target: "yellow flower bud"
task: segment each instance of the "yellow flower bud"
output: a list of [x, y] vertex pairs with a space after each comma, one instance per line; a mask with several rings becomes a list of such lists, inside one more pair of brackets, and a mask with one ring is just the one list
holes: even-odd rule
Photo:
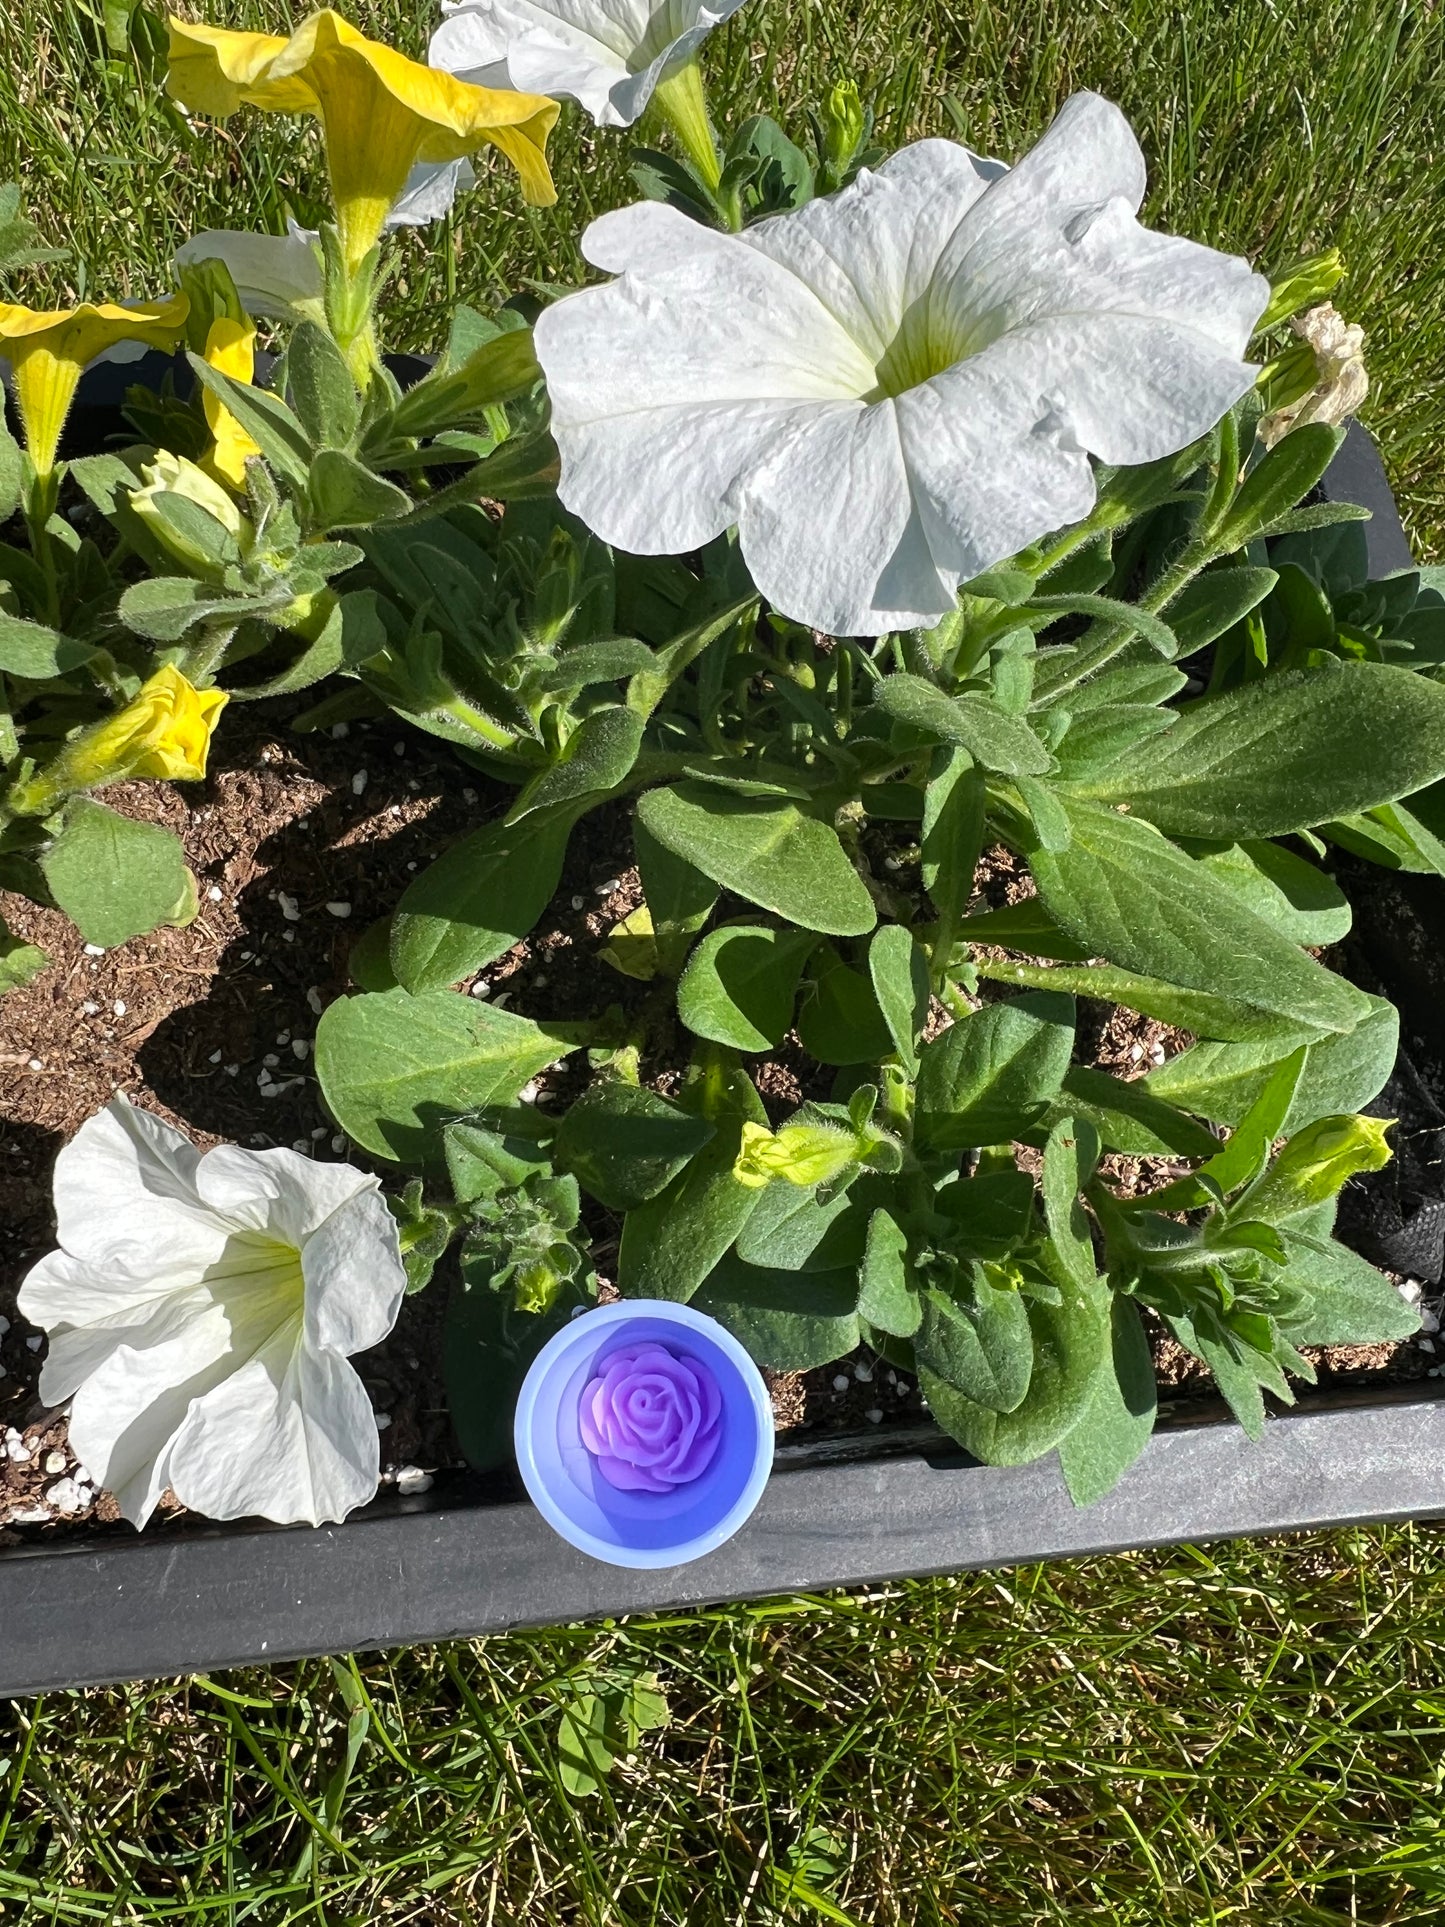
[[761, 1188], [778, 1178], [800, 1187], [810, 1187], [837, 1177], [858, 1160], [858, 1144], [853, 1134], [843, 1128], [824, 1123], [795, 1120], [784, 1125], [775, 1133], [756, 1123], [743, 1124], [739, 1152], [733, 1167], [733, 1177], [748, 1188]]
[[18, 814], [47, 815], [67, 796], [136, 776], [197, 781], [205, 777], [210, 740], [219, 716], [229, 699], [227, 691], [195, 688], [177, 668], [166, 665], [149, 678], [129, 703], [70, 742], [47, 767], [9, 796], [9, 807]]
[[182, 497], [206, 512], [224, 531], [244, 546], [250, 532], [250, 525], [228, 491], [196, 464], [161, 449], [152, 463], [141, 466], [142, 484], [131, 492], [129, 506], [140, 516], [157, 542], [188, 572], [203, 579], [219, 580], [223, 565], [218, 555], [207, 550], [199, 540], [188, 540], [182, 530], [166, 518], [157, 504], [166, 495]]
[[130, 703], [101, 725], [88, 739], [87, 750], [101, 782], [136, 776], [185, 780], [204, 779], [211, 736], [229, 694], [216, 688], [197, 690], [180, 671], [167, 664], [150, 677]]

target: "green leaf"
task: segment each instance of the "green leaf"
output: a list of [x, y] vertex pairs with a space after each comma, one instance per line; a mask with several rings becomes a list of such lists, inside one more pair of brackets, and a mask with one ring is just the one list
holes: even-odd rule
[[638, 803], [638, 818], [655, 840], [724, 887], [806, 929], [847, 936], [867, 934], [877, 922], [872, 900], [831, 828], [786, 801], [742, 796], [695, 781], [647, 792]]
[[312, 449], [301, 423], [280, 398], [249, 383], [237, 380], [210, 366], [201, 356], [189, 352], [187, 358], [197, 380], [223, 404], [261, 449], [267, 461], [287, 480], [299, 489], [305, 489], [312, 464]]
[[286, 588], [257, 598], [224, 594], [211, 583], [187, 577], [149, 577], [129, 585], [121, 595], [118, 612], [122, 622], [135, 633], [155, 642], [179, 642], [190, 630], [203, 623], [213, 622], [219, 627], [234, 627], [247, 616], [278, 615], [292, 599]]
[[1045, 1145], [1041, 1183], [1043, 1205], [1050, 1236], [1060, 1262], [1072, 1283], [1086, 1291], [1092, 1287], [1097, 1273], [1089, 1221], [1079, 1196], [1094, 1175], [1101, 1149], [1099, 1135], [1087, 1121], [1068, 1116], [1053, 1125]]
[[565, 805], [575, 806], [587, 798], [600, 799], [627, 778], [636, 760], [644, 728], [643, 719], [632, 710], [621, 707], [607, 707], [589, 715], [568, 740], [558, 761], [531, 779], [508, 814], [507, 822], [515, 822], [534, 811]]
[[615, 1758], [608, 1740], [608, 1709], [604, 1700], [595, 1693], [584, 1693], [567, 1702], [562, 1709], [559, 1726], [557, 1764], [559, 1781], [567, 1795], [575, 1800], [595, 1794], [610, 1773]]
[[1283, 1237], [1288, 1260], [1284, 1279], [1308, 1292], [1308, 1306], [1283, 1323], [1292, 1342], [1299, 1344], [1338, 1345], [1384, 1343], [1409, 1337], [1421, 1327], [1418, 1310], [1407, 1302], [1392, 1283], [1367, 1262], [1332, 1238], [1321, 1239], [1288, 1230]]
[[1083, 1508], [1108, 1494], [1141, 1455], [1154, 1428], [1157, 1410], [1156, 1378], [1148, 1340], [1136, 1305], [1124, 1295], [1113, 1294], [1111, 1312], [1111, 1342], [1101, 1358], [1088, 1402], [1075, 1424], [1059, 1441], [1058, 1452], [1066, 1486], [1075, 1505]]
[[884, 678], [875, 689], [874, 703], [892, 717], [937, 738], [963, 746], [982, 768], [1010, 776], [1044, 773], [1053, 766], [1051, 754], [1024, 721], [1008, 715], [983, 696], [968, 694], [953, 697], [918, 676], [897, 672]]
[[945, 928], [950, 929], [964, 916], [973, 890], [973, 880], [983, 841], [987, 792], [985, 775], [964, 750], [956, 749], [935, 756], [933, 771], [924, 793], [921, 852], [921, 877]]
[[1170, 625], [1140, 606], [1093, 593], [1032, 596], [1026, 615], [1031, 618], [1037, 613], [1051, 621], [1065, 615], [1088, 615], [1108, 624], [1123, 627], [1138, 635], [1162, 656], [1171, 659], [1179, 653], [1176, 636]]
[[742, 1343], [758, 1364], [780, 1371], [807, 1371], [845, 1357], [860, 1343], [861, 1333], [857, 1310], [858, 1284], [853, 1272], [801, 1274], [756, 1268], [726, 1256], [692, 1298], [692, 1306], [716, 1319]]
[[637, 816], [633, 818], [633, 841], [645, 903], [651, 915], [659, 970], [666, 976], [676, 976], [683, 966], [696, 933], [704, 926], [716, 903], [719, 890], [713, 880], [657, 841]]
[[1028, 1140], [1035, 1143], [1040, 1129], [1053, 1127], [1061, 1117], [1071, 1115], [1092, 1125], [1108, 1149], [1134, 1156], [1207, 1157], [1213, 1154], [1218, 1142], [1190, 1116], [1146, 1089], [1144, 1079], [1125, 1080], [1083, 1065], [1072, 1064], [1065, 1076], [1060, 1096], [1044, 1115]]
[[180, 916], [189, 896], [190, 881], [180, 842], [172, 832], [156, 825], [134, 821], [82, 796], [67, 803], [62, 831], [39, 862], [57, 906], [71, 918], [87, 942], [111, 948]]
[[340, 998], [326, 1008], [317, 1027], [315, 1054], [316, 1072], [329, 1109], [351, 1138], [378, 1157], [416, 1163], [435, 1156], [441, 1144], [441, 1127], [452, 1118], [514, 1099], [531, 1078], [577, 1045], [526, 1018], [446, 989], [415, 995], [399, 990]]
[[0, 917], [0, 996], [8, 991], [22, 988], [37, 977], [48, 965], [49, 960], [45, 952], [11, 933]]
[[697, 1036], [753, 1053], [779, 1043], [792, 1024], [794, 999], [802, 968], [819, 941], [813, 932], [729, 924], [710, 933], [696, 946], [678, 984], [678, 1011], [683, 1023]]
[[593, 684], [626, 679], [649, 668], [654, 660], [653, 651], [645, 644], [629, 637], [614, 637], [580, 644], [568, 650], [538, 677], [537, 687], [550, 693], [568, 693]]
[[286, 357], [287, 384], [293, 409], [305, 434], [316, 447], [350, 449], [361, 418], [361, 402], [344, 357], [332, 336], [313, 321], [302, 319], [291, 332]]
[[815, 1186], [800, 1186], [779, 1178], [757, 1194], [757, 1205], [737, 1239], [737, 1256], [747, 1264], [781, 1272], [830, 1271], [842, 1265], [859, 1261], [866, 1241], [867, 1214], [856, 1209], [858, 1196], [846, 1188], [820, 1201]]
[[1180, 1211], [1205, 1207], [1249, 1184], [1263, 1169], [1275, 1139], [1280, 1135], [1303, 1070], [1307, 1047], [1302, 1046], [1275, 1064], [1251, 1105], [1222, 1149], [1217, 1150], [1193, 1174], [1186, 1174], [1150, 1196], [1150, 1206], [1157, 1211]]
[[520, 823], [494, 822], [458, 841], [407, 887], [399, 902], [392, 929], [391, 960], [399, 981], [414, 992], [454, 984], [507, 951], [533, 927], [557, 888], [576, 809], [568, 806], [551, 813], [536, 813]]
[[1320, 1034], [1316, 1026], [1286, 1020], [1236, 1000], [1184, 988], [1159, 979], [1106, 965], [1038, 965], [1012, 960], [994, 962], [976, 959], [973, 965], [980, 977], [1011, 985], [1087, 997], [1118, 1004], [1205, 1038], [1269, 1041], [1276, 1056]]
[[544, 1345], [568, 1324], [574, 1312], [592, 1303], [588, 1289], [578, 1280], [564, 1281], [550, 1309], [540, 1314], [517, 1309], [511, 1291], [490, 1288], [489, 1275], [463, 1254], [461, 1277], [450, 1293], [442, 1334], [441, 1350], [448, 1413], [465, 1459], [479, 1472], [510, 1463], [513, 1456], [513, 1423], [517, 1398], [528, 1369]]
[[917, 1041], [927, 1022], [930, 1004], [930, 982], [927, 957], [906, 928], [896, 924], [881, 926], [871, 941], [868, 956], [869, 970], [877, 1003], [902, 1066], [911, 1074], [916, 1074], [918, 1063]]
[[1272, 842], [1254, 841], [1199, 855], [1200, 864], [1231, 888], [1249, 910], [1292, 942], [1310, 948], [1323, 948], [1338, 942], [1348, 934], [1352, 920], [1350, 905], [1334, 879], [1304, 859]]
[[1092, 803], [1066, 798], [1073, 838], [1066, 852], [1033, 851], [1031, 865], [1043, 902], [1064, 929], [1088, 950], [1122, 969], [1261, 1010], [1322, 1031], [1349, 1031], [1369, 1007], [1362, 993], [1329, 972], [1243, 907], [1233, 892], [1146, 823]]
[[893, 1042], [869, 978], [845, 964], [828, 945], [813, 966], [813, 980], [805, 986], [797, 1017], [798, 1037], [805, 1050], [822, 1063], [836, 1066], [875, 1062], [889, 1052]]
[[1177, 712], [1142, 703], [1091, 705], [1075, 715], [1066, 734], [1058, 746], [1061, 780], [1077, 786], [1088, 782], [1131, 751], [1174, 726]]
[[1059, 1090], [1070, 1059], [1074, 1036], [1074, 1009], [1072, 999], [1041, 993], [989, 1005], [962, 1019], [922, 1048], [917, 1092], [917, 1130], [920, 1142], [933, 1150], [956, 1150], [1011, 1141], [1033, 1122]]
[[1344, 430], [1321, 423], [1308, 423], [1285, 435], [1246, 476], [1224, 519], [1212, 537], [1216, 553], [1225, 554], [1244, 549], [1252, 542], [1281, 531], [1282, 521], [1320, 481], [1343, 440]]
[[1109, 1293], [1101, 1287], [1085, 1295], [1069, 1285], [1056, 1306], [1030, 1298], [1025, 1304], [1033, 1341], [1033, 1367], [1026, 1396], [1011, 1413], [999, 1413], [962, 1394], [927, 1367], [920, 1368], [919, 1383], [937, 1421], [975, 1457], [990, 1465], [1022, 1464], [1052, 1449], [1080, 1419], [1092, 1398], [1096, 1374], [1110, 1336]]
[[1168, 621], [1178, 640], [1178, 655], [1182, 660], [1216, 639], [1266, 599], [1278, 579], [1274, 569], [1240, 566], [1209, 570], [1194, 578], [1167, 606]]
[[350, 454], [336, 448], [323, 448], [314, 455], [310, 467], [307, 497], [313, 528], [324, 533], [336, 528], [364, 529], [378, 522], [392, 521], [408, 514], [414, 505], [404, 490], [371, 471]]
[[859, 1272], [858, 1312], [861, 1319], [878, 1330], [906, 1340], [916, 1334], [923, 1317], [923, 1300], [911, 1287], [907, 1258], [907, 1238], [886, 1209], [875, 1209], [869, 1220], [864, 1257]]
[[935, 1194], [935, 1207], [956, 1227], [949, 1241], [950, 1249], [961, 1246], [968, 1254], [981, 1260], [1001, 1261], [1030, 1236], [1034, 1225], [1035, 1182], [1027, 1172], [1011, 1168], [985, 1172], [946, 1184]]
[[[1288, 1134], [1323, 1116], [1362, 1110], [1384, 1086], [1394, 1066], [1398, 1048], [1399, 1016], [1384, 999], [1371, 998], [1369, 1010], [1352, 1032], [1324, 1037], [1308, 1044], [1305, 1065], [1282, 1130]], [[1232, 1126], [1238, 1123], [1268, 1079], [1274, 1064], [1289, 1051], [1277, 1039], [1264, 1038], [1256, 1041], [1231, 1043], [1199, 1042], [1140, 1081], [1153, 1093], [1203, 1117]]]
[[[721, 1072], [722, 1095], [701, 1113], [714, 1125], [715, 1135], [655, 1198], [627, 1212], [619, 1248], [617, 1284], [623, 1295], [687, 1302], [741, 1234], [764, 1192], [738, 1182], [733, 1175], [744, 1122], [767, 1123], [766, 1112], [749, 1079], [742, 1071]], [[682, 1093], [685, 1103], [692, 1087]]]
[[715, 1126], [706, 1119], [694, 1116], [649, 1089], [610, 1078], [595, 1082], [568, 1110], [557, 1133], [555, 1162], [576, 1176], [583, 1186], [609, 1208], [626, 1212], [654, 1198], [715, 1135]]
[[411, 388], [377, 431], [390, 439], [422, 437], [480, 414], [484, 409], [527, 392], [540, 377], [530, 329], [514, 329], [494, 335], [457, 363], [451, 356], [433, 373]]
[[527, 1178], [548, 1167], [549, 1159], [538, 1146], [525, 1140], [509, 1139], [503, 1133], [475, 1123], [457, 1121], [444, 1125], [442, 1135], [446, 1167], [456, 1201], [464, 1206], [494, 1197], [499, 1191], [521, 1185]]
[[1028, 1394], [1034, 1361], [1034, 1339], [1027, 1300], [1017, 1290], [997, 1288], [988, 1282], [980, 1266], [961, 1276], [954, 1292], [932, 1287], [922, 1293], [921, 1322], [914, 1344], [920, 1369], [934, 1375], [970, 1402], [994, 1414], [1013, 1412]]
[[0, 611], [0, 672], [35, 681], [61, 677], [90, 659], [95, 653], [93, 647], [40, 624]]
[[4, 421], [0, 419], [0, 527], [8, 522], [21, 504], [24, 473], [22, 453], [20, 447]]
[[1037, 896], [1031, 896], [1018, 902], [964, 918], [958, 929], [958, 937], [962, 942], [1015, 949], [1028, 955], [1068, 962], [1085, 962], [1088, 954], [1080, 944], [1063, 933]]
[[1078, 797], [1122, 805], [1172, 835], [1239, 841], [1287, 834], [1405, 797], [1445, 775], [1445, 687], [1405, 668], [1358, 661], [1345, 666], [1278, 672], [1183, 709], [1175, 726], [1072, 789]]

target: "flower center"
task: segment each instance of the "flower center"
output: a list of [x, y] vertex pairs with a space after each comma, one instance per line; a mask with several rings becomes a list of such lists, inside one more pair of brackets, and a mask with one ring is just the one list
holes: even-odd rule
[[927, 381], [988, 345], [990, 333], [966, 322], [935, 299], [930, 290], [913, 302], [875, 368], [876, 386], [859, 398], [868, 403], [895, 398]]
[[233, 1354], [252, 1358], [304, 1316], [305, 1284], [300, 1251], [293, 1245], [258, 1232], [243, 1231], [232, 1235], [222, 1256], [206, 1273], [205, 1280], [229, 1322]]

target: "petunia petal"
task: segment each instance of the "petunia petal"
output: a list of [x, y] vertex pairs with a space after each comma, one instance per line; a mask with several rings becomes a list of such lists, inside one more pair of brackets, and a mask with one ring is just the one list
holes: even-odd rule
[[325, 291], [316, 233], [292, 225], [286, 237], [240, 231], [205, 230], [178, 247], [174, 259], [178, 269], [212, 259], [221, 260], [229, 270], [243, 306], [251, 316], [292, 319], [299, 304], [320, 302]]
[[940, 258], [969, 209], [1004, 169], [997, 163], [985, 162], [957, 143], [933, 138], [913, 144], [838, 194], [810, 202], [784, 220], [763, 221], [745, 233], [742, 241], [787, 268], [811, 289], [874, 363], [882, 359], [913, 304], [926, 298]]
[[[913, 503], [893, 404], [866, 407], [856, 402], [818, 408], [783, 439], [745, 486], [738, 527], [744, 556], [757, 587], [787, 616], [832, 633], [850, 633], [862, 619], [862, 632], [874, 632], [862, 613], [873, 611], [878, 584], [906, 531]], [[930, 595], [938, 614], [952, 604], [935, 582], [915, 584], [926, 609]]]
[[263, 1233], [300, 1249], [308, 1237], [348, 1199], [377, 1188], [377, 1179], [346, 1164], [317, 1161], [285, 1148], [253, 1150], [225, 1143], [206, 1153], [196, 1168], [197, 1194], [217, 1217], [233, 1227]]
[[648, 0], [474, 0], [474, 4], [448, 5], [443, 3], [447, 17], [430, 42], [428, 61], [478, 86], [506, 87], [576, 100], [599, 126], [624, 127], [638, 120], [665, 72], [695, 52], [711, 28], [735, 12], [743, 0], [721, 0], [709, 9], [695, 0], [668, 0], [655, 8]]
[[395, 1324], [406, 1289], [406, 1273], [400, 1252], [398, 1227], [374, 1179], [344, 1199], [306, 1239], [302, 1248], [307, 1343], [313, 1348], [348, 1355], [381, 1342]]
[[215, 1519], [260, 1516], [282, 1523], [336, 1521], [374, 1495], [379, 1475], [379, 1440], [370, 1400], [353, 1367], [333, 1353], [317, 1355], [281, 1340], [195, 1401], [169, 1450], [170, 1481], [181, 1501]]
[[162, 1263], [195, 1245], [198, 1250], [214, 1250], [216, 1235], [211, 1216], [198, 1196], [194, 1180], [201, 1154], [181, 1132], [118, 1094], [103, 1110], [87, 1120], [57, 1157], [54, 1184], [59, 1243], [79, 1259], [99, 1258], [123, 1244], [153, 1250]]
[[144, 1345], [116, 1344], [76, 1390], [70, 1407], [69, 1436], [76, 1453], [100, 1483], [114, 1494], [125, 1517], [141, 1527], [170, 1480], [169, 1451], [193, 1401], [229, 1376], [231, 1363], [229, 1331], [218, 1307], [205, 1308], [178, 1296], [161, 1308], [144, 1333]]

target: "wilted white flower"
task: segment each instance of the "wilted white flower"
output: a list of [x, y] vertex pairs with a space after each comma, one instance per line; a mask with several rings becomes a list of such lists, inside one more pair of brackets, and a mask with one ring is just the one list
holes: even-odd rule
[[1100, 96], [1074, 95], [1038, 144], [1011, 171], [940, 139], [915, 143], [841, 192], [732, 235], [710, 230], [655, 202], [607, 214], [586, 231], [583, 253], [618, 280], [562, 299], [539, 318], [534, 338], [550, 391], [564, 502], [606, 541], [636, 553], [688, 552], [735, 523], [756, 585], [786, 615], [832, 633], [873, 634], [932, 622], [954, 606], [957, 585], [1090, 510], [1095, 496], [1090, 453], [1112, 464], [1143, 464], [1178, 450], [1207, 431], [1255, 379], [1242, 355], [1270, 289], [1241, 259], [1142, 228], [1134, 218], [1146, 185], [1143, 158], [1124, 116]]
[[1349, 322], [1327, 301], [1294, 318], [1290, 327], [1314, 357], [1316, 382], [1309, 392], [1294, 402], [1267, 415], [1260, 424], [1259, 435], [1266, 447], [1273, 447], [1291, 429], [1312, 422], [1340, 425], [1356, 413], [1368, 395], [1369, 381], [1363, 357], [1364, 329]]
[[218, 259], [229, 270], [242, 306], [250, 315], [287, 320], [320, 310], [324, 294], [322, 260], [316, 232], [302, 228], [289, 219], [286, 237], [246, 231], [206, 229], [179, 246], [173, 260], [178, 270]]
[[[318, 231], [302, 227], [289, 217], [285, 237], [242, 230], [204, 230], [178, 247], [173, 260], [177, 270], [211, 259], [221, 260], [230, 272], [243, 308], [253, 316], [293, 321], [306, 315], [324, 320], [324, 271]], [[382, 225], [385, 230], [426, 225], [448, 214], [458, 194], [474, 186], [477, 178], [470, 162], [464, 158], [440, 163], [416, 163], [399, 197], [391, 206]]]
[[252, 1151], [226, 1144], [202, 1154], [182, 1133], [119, 1096], [82, 1127], [58, 1157], [54, 1187], [60, 1249], [40, 1261], [21, 1285], [20, 1308], [50, 1336], [39, 1392], [48, 1405], [70, 1401], [70, 1442], [97, 1482], [113, 1491], [125, 1516], [143, 1526], [167, 1486], [188, 1506], [215, 1519], [259, 1515], [281, 1522], [338, 1520], [374, 1494], [379, 1478], [378, 1436], [368, 1396], [347, 1355], [379, 1343], [395, 1322], [405, 1287], [397, 1230], [375, 1179], [344, 1165], [315, 1163], [286, 1149]]
[[598, 126], [623, 127], [637, 121], [662, 78], [692, 56], [711, 29], [735, 13], [744, 0], [717, 0], [709, 7], [696, 0], [571, 0], [441, 0], [447, 18], [431, 40], [428, 62], [474, 84], [576, 99]]

